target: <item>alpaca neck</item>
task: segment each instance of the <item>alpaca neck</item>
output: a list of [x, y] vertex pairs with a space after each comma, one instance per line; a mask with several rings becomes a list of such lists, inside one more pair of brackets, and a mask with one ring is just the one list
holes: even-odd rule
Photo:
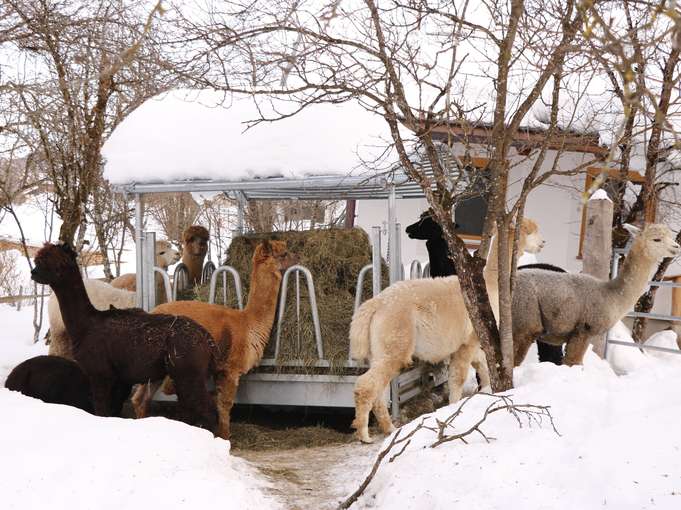
[[84, 332], [88, 329], [91, 317], [96, 314], [96, 310], [90, 301], [81, 276], [77, 268], [71, 268], [67, 277], [57, 284], [51, 285], [52, 289], [58, 300], [61, 314], [66, 330], [71, 338], [75, 346]]
[[611, 294], [616, 305], [617, 316], [620, 317], [632, 308], [646, 288], [650, 277], [653, 270], [656, 266], [658, 261], [645, 256], [642, 244], [644, 242], [641, 240], [634, 243], [622, 266], [622, 270], [615, 279], [607, 282], [607, 286], [612, 290]]
[[429, 257], [430, 271], [431, 276], [445, 276], [454, 274], [454, 266], [450, 259], [448, 258], [449, 252], [446, 242], [442, 237], [438, 239], [429, 239], [425, 242]]
[[279, 270], [274, 269], [268, 264], [255, 264], [252, 271], [247, 305], [244, 310], [251, 327], [249, 334], [249, 344], [257, 351], [260, 357], [269, 338], [273, 325], [280, 285], [282, 276]]
[[190, 285], [197, 285], [201, 283], [201, 279], [203, 268], [203, 257], [199, 257], [187, 255], [182, 258], [182, 262], [186, 265], [189, 275], [189, 281]]

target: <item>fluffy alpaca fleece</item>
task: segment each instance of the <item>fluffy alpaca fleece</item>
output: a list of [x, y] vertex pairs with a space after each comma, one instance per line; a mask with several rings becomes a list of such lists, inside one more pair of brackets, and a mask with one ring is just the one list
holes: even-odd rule
[[151, 315], [139, 309], [97, 311], [92, 305], [87, 295], [76, 259], [76, 254], [69, 246], [47, 244], [37, 253], [31, 278], [38, 283], [49, 285], [58, 298], [65, 325], [71, 339], [75, 359], [89, 378], [92, 390], [95, 413], [100, 416], [110, 416], [118, 413], [133, 384], [160, 379], [170, 374], [176, 383], [180, 413], [187, 422], [214, 431], [217, 424], [216, 408], [206, 388], [206, 380], [210, 370], [214, 368], [220, 355], [209, 333], [189, 318], [166, 315]]
[[[296, 256], [289, 254], [285, 241], [263, 241], [254, 251], [249, 293], [247, 304], [243, 310], [228, 309], [224, 306], [193, 301], [178, 301], [157, 306], [152, 312], [185, 316], [194, 320], [208, 330], [219, 346], [231, 341], [231, 346], [227, 358], [216, 368], [215, 379], [219, 419], [218, 436], [227, 439], [230, 433], [230, 416], [240, 377], [258, 364], [268, 341], [274, 321], [278, 294], [283, 271], [298, 261]], [[151, 386], [150, 391], [146, 392], [141, 387], [132, 398], [138, 416], [145, 416], [149, 398], [161, 382]]]
[[603, 334], [608, 330], [630, 310], [645, 290], [652, 273], [663, 258], [676, 256], [681, 250], [668, 226], [657, 224], [650, 224], [637, 234], [620, 272], [614, 280], [601, 280], [585, 274], [558, 273], [539, 270], [528, 270], [517, 273], [512, 305], [513, 311], [514, 360], [516, 365], [520, 364], [526, 355], [533, 338], [542, 333], [544, 341], [560, 345], [567, 342], [564, 362], [568, 365], [581, 364], [590, 337]]
[[57, 356], [43, 356], [28, 359], [16, 366], [10, 373], [5, 383], [6, 388], [43, 401], [43, 402], [68, 405], [93, 413], [93, 408], [91, 390], [88, 378], [78, 364], [74, 361]]
[[[171, 243], [166, 240], [157, 240], [155, 244], [155, 264], [167, 272], [169, 266], [176, 263], [180, 258], [180, 253], [174, 249]], [[113, 287], [130, 291], [136, 291], [136, 273], [126, 273], [114, 279], [110, 282]], [[165, 295], [165, 289], [161, 275], [155, 274], [156, 292], [157, 297]]]
[[183, 246], [182, 261], [187, 267], [189, 275], [189, 285], [192, 286], [200, 284], [203, 270], [203, 263], [208, 250], [209, 231], [201, 225], [193, 225], [186, 228], [182, 235], [182, 242]]
[[[127, 290], [117, 289], [104, 281], [85, 279], [84, 284], [89, 300], [96, 309], [102, 311], [107, 310], [112, 306], [118, 309], [136, 308], [136, 294]], [[48, 317], [50, 332], [50, 339], [49, 354], [74, 360], [72, 350], [71, 341], [64, 324], [57, 297], [53, 292], [48, 300]]]
[[[369, 414], [372, 408], [382, 432], [389, 433], [394, 429], [383, 396], [384, 390], [401, 369], [411, 364], [413, 357], [434, 363], [449, 359], [449, 398], [452, 403], [460, 399], [469, 366], [473, 364], [480, 376], [482, 387], [489, 386], [489, 376], [485, 359], [466, 309], [457, 276], [442, 278], [422, 279], [399, 282], [387, 288], [377, 296], [365, 302], [354, 314], [350, 328], [350, 346], [352, 358], [359, 361], [369, 359], [370, 365], [368, 371], [358, 378], [355, 387], [355, 418], [353, 425], [361, 442], [371, 442], [368, 430]], [[497, 264], [490, 262], [496, 260], [498, 247], [495, 241], [490, 252], [484, 276], [493, 311], [498, 316]], [[524, 219], [521, 228], [519, 249], [535, 253], [540, 250], [544, 242], [538, 232], [537, 226], [532, 220]]]

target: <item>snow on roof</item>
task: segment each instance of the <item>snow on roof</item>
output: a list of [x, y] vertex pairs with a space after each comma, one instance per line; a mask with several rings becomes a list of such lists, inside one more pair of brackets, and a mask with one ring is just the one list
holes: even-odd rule
[[276, 102], [256, 100], [249, 96], [232, 96], [212, 91], [176, 90], [146, 101], [117, 127], [102, 149], [105, 160], [104, 177], [114, 184], [154, 181], [168, 181], [193, 178], [231, 180], [273, 176], [296, 177], [361, 173], [390, 160], [390, 135], [387, 123], [381, 116], [368, 111], [356, 102], [310, 105], [295, 115], [272, 122], [264, 122], [248, 128], [247, 122], [259, 119], [261, 114], [267, 118], [276, 118], [277, 114], [289, 114], [295, 111], [296, 105], [282, 101]]
[[606, 191], [602, 189], [598, 189], [593, 193], [589, 199], [590, 200], [606, 200], [611, 201]]

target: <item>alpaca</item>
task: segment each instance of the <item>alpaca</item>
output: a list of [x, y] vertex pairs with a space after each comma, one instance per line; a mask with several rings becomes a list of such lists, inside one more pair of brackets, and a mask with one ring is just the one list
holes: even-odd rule
[[601, 280], [585, 274], [558, 273], [534, 269], [518, 272], [513, 295], [513, 331], [516, 366], [522, 362], [533, 339], [542, 334], [545, 341], [558, 345], [566, 343], [565, 365], [581, 364], [590, 337], [604, 334], [631, 309], [646, 288], [652, 272], [663, 258], [677, 256], [681, 250], [669, 228], [660, 224], [650, 224], [641, 231], [636, 228], [636, 236], [619, 275], [613, 280]]
[[191, 287], [201, 284], [203, 265], [204, 260], [208, 250], [209, 232], [204, 226], [193, 225], [186, 228], [182, 235], [183, 252], [182, 255], [182, 262], [186, 265], [188, 273], [188, 285]]
[[[433, 218], [431, 208], [421, 214], [419, 220], [406, 228], [406, 232], [410, 238], [425, 240], [429, 258], [430, 276], [435, 277], [455, 275], [456, 271], [452, 260], [449, 255], [449, 250], [441, 227]], [[561, 346], [556, 346], [537, 340], [539, 362], [550, 362], [558, 365], [562, 364], [563, 355]], [[518, 269], [534, 268], [565, 272], [563, 269], [549, 264], [538, 263], [520, 266]], [[480, 383], [479, 373], [477, 382]]]
[[454, 264], [449, 254], [449, 249], [443, 235], [442, 227], [433, 219], [431, 208], [421, 214], [418, 221], [406, 227], [406, 232], [409, 238], [413, 239], [426, 240], [426, 246], [429, 257], [430, 277], [438, 277], [456, 275], [456, 270]]
[[10, 373], [5, 383], [6, 388], [43, 401], [43, 402], [68, 405], [93, 413], [92, 397], [89, 380], [81, 368], [76, 362], [57, 356], [49, 356], [41, 355], [27, 360], [16, 366]]
[[[107, 310], [112, 306], [118, 309], [136, 308], [137, 304], [137, 297], [135, 292], [114, 288], [108, 283], [97, 280], [88, 279], [83, 281], [89, 300], [96, 309], [102, 311]], [[47, 302], [50, 337], [49, 354], [73, 360], [74, 358], [71, 346], [71, 340], [67, 332], [62, 317], [57, 297], [53, 292]]]
[[[151, 315], [139, 309], [120, 310], [113, 307], [105, 311], [97, 311], [89, 300], [76, 259], [76, 255], [69, 245], [46, 244], [36, 255], [31, 277], [37, 283], [49, 285], [57, 296], [67, 332], [71, 338], [74, 357], [90, 380], [95, 414], [102, 416], [110, 416], [120, 412], [122, 395], [129, 395], [132, 385], [162, 378], [166, 375], [172, 376], [176, 384], [181, 413], [187, 422], [214, 431], [217, 424], [216, 408], [206, 388], [206, 379], [218, 360], [219, 352], [209, 333], [191, 319], [167, 315]], [[223, 348], [228, 350], [229, 342], [224, 342]]]
[[[372, 409], [383, 432], [388, 433], [394, 430], [383, 396], [384, 389], [403, 367], [410, 365], [413, 357], [433, 363], [449, 360], [449, 398], [451, 404], [460, 398], [469, 367], [472, 363], [480, 375], [483, 387], [489, 386], [489, 375], [484, 357], [465, 306], [457, 276], [441, 278], [409, 280], [396, 283], [360, 306], [354, 315], [350, 327], [350, 347], [352, 356], [356, 361], [369, 360], [370, 368], [357, 379], [355, 387], [355, 418], [353, 425], [361, 442], [371, 442], [368, 430], [369, 413]], [[487, 290], [494, 313], [498, 317], [498, 278], [497, 261], [498, 243], [494, 240], [484, 272]], [[526, 218], [521, 225], [519, 248], [534, 253], [541, 249], [543, 241], [534, 222]]]
[[[232, 341], [228, 357], [217, 367], [215, 378], [217, 393], [219, 420], [218, 436], [227, 439], [230, 433], [230, 416], [240, 377], [258, 364], [268, 341], [274, 321], [278, 295], [283, 271], [297, 262], [297, 257], [289, 253], [285, 241], [263, 241], [254, 251], [249, 293], [247, 304], [243, 310], [230, 309], [220, 305], [194, 301], [178, 301], [160, 305], [151, 312], [190, 317], [207, 329], [219, 345]], [[158, 387], [158, 383], [147, 392], [140, 388], [132, 398], [138, 416], [144, 416], [148, 401]]]
[[[157, 240], [155, 244], [155, 265], [167, 272], [169, 266], [176, 263], [180, 258], [180, 253], [174, 249], [171, 243], [166, 240]], [[117, 277], [109, 283], [115, 288], [127, 290], [132, 292], [136, 291], [136, 273], [127, 273]], [[155, 273], [156, 293], [157, 298], [165, 295], [165, 287], [161, 275]], [[167, 295], [166, 300], [170, 299]]]

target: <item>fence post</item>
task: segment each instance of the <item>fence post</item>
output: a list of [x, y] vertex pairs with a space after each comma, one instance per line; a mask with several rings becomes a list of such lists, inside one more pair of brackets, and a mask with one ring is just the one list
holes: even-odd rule
[[17, 303], [17, 311], [20, 311], [22, 306], [23, 296], [23, 286], [19, 286], [19, 291]]
[[[583, 253], [583, 273], [588, 274], [602, 280], [608, 280], [610, 276], [610, 266], [612, 255], [612, 236], [613, 204], [604, 190], [597, 190], [588, 201], [586, 207], [586, 222]], [[602, 358], [605, 356], [606, 335], [602, 335], [590, 338], [595, 353]]]

